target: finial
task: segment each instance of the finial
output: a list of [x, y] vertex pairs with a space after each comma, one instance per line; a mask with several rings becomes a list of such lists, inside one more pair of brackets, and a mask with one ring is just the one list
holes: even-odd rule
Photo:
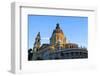
[[40, 33], [39, 31], [37, 35], [38, 35], [39, 37]]
[[60, 29], [59, 23], [56, 24], [56, 29]]

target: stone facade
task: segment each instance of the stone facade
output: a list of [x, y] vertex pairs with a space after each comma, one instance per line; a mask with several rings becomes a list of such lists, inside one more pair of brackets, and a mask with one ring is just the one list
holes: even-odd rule
[[57, 23], [56, 26], [56, 28], [54, 29], [50, 39], [50, 44], [42, 44], [41, 46], [41, 39], [40, 32], [38, 33], [35, 39], [35, 41], [32, 51], [31, 49], [32, 53], [28, 54], [29, 56], [28, 55], [28, 60], [44, 60], [59, 59], [69, 59], [84, 58], [88, 58], [88, 52], [86, 48], [81, 48], [77, 45], [79, 44], [73, 43], [69, 43], [67, 38], [65, 36], [62, 30], [59, 25], [59, 23]]

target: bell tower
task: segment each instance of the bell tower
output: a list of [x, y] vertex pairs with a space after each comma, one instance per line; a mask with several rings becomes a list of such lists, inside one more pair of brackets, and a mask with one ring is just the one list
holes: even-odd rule
[[41, 43], [40, 39], [41, 41], [40, 32], [38, 32], [37, 36], [36, 36], [34, 45], [33, 50], [34, 51], [36, 52], [37, 50], [38, 52], [40, 47]]

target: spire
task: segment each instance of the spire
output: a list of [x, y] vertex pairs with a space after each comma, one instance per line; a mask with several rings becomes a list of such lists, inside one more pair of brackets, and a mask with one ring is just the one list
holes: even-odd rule
[[38, 32], [37, 36], [41, 37], [40, 36], [40, 32]]
[[59, 23], [56, 24], [56, 29], [60, 29]]
[[38, 51], [40, 47], [41, 43], [41, 41], [40, 32], [38, 32], [37, 36], [36, 36], [34, 45], [33, 49], [34, 51]]

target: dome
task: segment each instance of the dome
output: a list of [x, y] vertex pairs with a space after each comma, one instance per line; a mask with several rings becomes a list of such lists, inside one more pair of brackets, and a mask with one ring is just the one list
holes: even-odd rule
[[53, 31], [52, 35], [50, 39], [50, 44], [56, 45], [58, 42], [62, 45], [60, 46], [64, 46], [61, 44], [66, 44], [66, 39], [62, 30], [59, 25], [59, 22], [58, 24], [57, 22], [56, 27]]
[[60, 27], [58, 22], [56, 25], [55, 31], [54, 29], [53, 34], [56, 33], [62, 33], [63, 35], [63, 32]]

